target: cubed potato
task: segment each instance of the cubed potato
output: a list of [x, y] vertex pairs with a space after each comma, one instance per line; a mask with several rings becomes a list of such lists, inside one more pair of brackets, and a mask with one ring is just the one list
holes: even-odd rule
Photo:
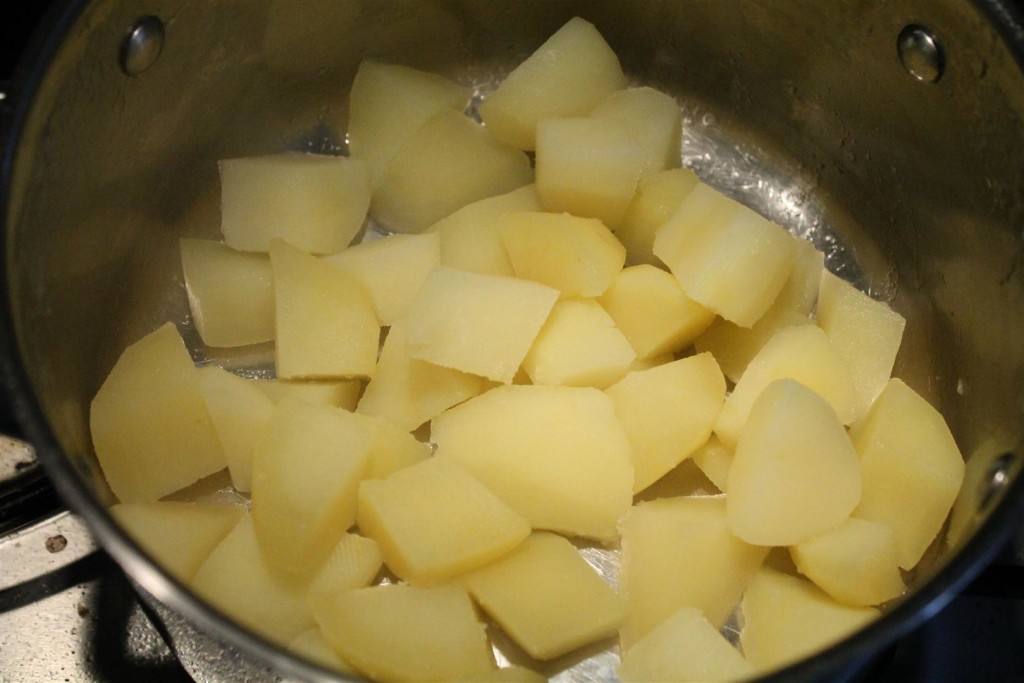
[[708, 440], [718, 413], [725, 399], [726, 381], [711, 354], [699, 354], [644, 371], [631, 373], [605, 391], [613, 400], [616, 414], [623, 426], [632, 447], [634, 477], [633, 492], [639, 492], [667, 473]]
[[276, 346], [276, 372], [280, 379], [306, 379], [370, 377], [375, 369], [380, 333], [380, 327], [370, 298], [355, 280], [318, 259], [280, 240], [275, 240], [271, 246], [271, 262], [274, 272], [277, 341]]
[[816, 248], [814, 244], [804, 239], [797, 239], [795, 245], [793, 268], [788, 279], [772, 305], [772, 309], [787, 309], [808, 316], [812, 313], [818, 300], [821, 279], [824, 271], [824, 254]]
[[380, 239], [353, 246], [323, 258], [325, 262], [350, 276], [368, 295], [380, 324], [388, 326], [405, 316], [411, 303], [423, 282], [432, 270], [440, 264], [440, 238], [436, 235], [393, 235]]
[[314, 605], [329, 594], [369, 586], [377, 576], [383, 565], [383, 554], [379, 544], [373, 539], [352, 533], [344, 533], [341, 538], [311, 580], [308, 590], [310, 605]]
[[612, 93], [599, 102], [589, 115], [594, 118], [619, 120], [632, 127], [635, 144], [644, 150], [647, 161], [641, 169], [640, 180], [653, 176], [662, 171], [678, 167], [681, 161], [681, 140], [682, 126], [680, 105], [672, 96], [653, 88], [644, 86], [624, 89]]
[[859, 518], [885, 523], [894, 529], [898, 546], [900, 567], [907, 570], [915, 566], [941, 529], [961, 486], [965, 468], [963, 458], [944, 419], [929, 403], [900, 380], [894, 378], [889, 381], [866, 415], [851, 428], [851, 437], [858, 454], [864, 482], [863, 497], [854, 514]]
[[304, 631], [291, 640], [286, 647], [288, 651], [319, 666], [351, 676], [357, 676], [358, 672], [349, 664], [342, 659], [326, 639], [319, 627], [313, 627]]
[[719, 363], [725, 375], [735, 383], [739, 382], [750, 362], [780, 329], [802, 325], [814, 325], [813, 321], [806, 315], [787, 308], [777, 308], [773, 305], [767, 313], [750, 328], [741, 327], [721, 318], [716, 318], [707, 329], [693, 341], [695, 349], [699, 352], [711, 352]]
[[600, 298], [600, 302], [629, 341], [640, 359], [682, 350], [708, 328], [715, 319], [715, 314], [686, 296], [676, 279], [665, 271], [650, 265], [642, 264], [621, 269]]
[[370, 437], [369, 462], [364, 477], [368, 479], [383, 479], [400, 470], [420, 463], [431, 455], [431, 446], [416, 439], [412, 434], [382, 417], [359, 413], [352, 413], [355, 420], [365, 428]]
[[503, 383], [511, 382], [558, 297], [558, 291], [539, 283], [505, 277], [466, 272], [440, 266], [432, 272], [420, 290], [405, 322], [407, 351], [412, 358], [485, 377]]
[[163, 569], [182, 582], [189, 582], [202, 564], [216, 547], [234, 527], [245, 512], [244, 507], [236, 506], [164, 501], [151, 503], [121, 503], [113, 506], [108, 510], [113, 517], [125, 530]]
[[752, 578], [743, 598], [744, 627], [740, 636], [741, 646], [747, 660], [760, 672], [772, 671], [822, 650], [856, 631], [879, 616], [878, 610], [872, 608], [844, 606], [838, 603], [810, 582], [764, 567]]
[[219, 367], [210, 366], [199, 369], [199, 386], [209, 414], [221, 443], [233, 486], [240, 492], [251, 492], [253, 460], [255, 448], [274, 410], [274, 402], [251, 381], [235, 375]]
[[259, 343], [274, 339], [274, 305], [273, 282], [269, 260], [266, 255], [236, 251], [219, 242], [195, 239], [181, 239], [180, 244], [183, 273], [193, 322], [204, 344], [215, 347], [231, 347]]
[[102, 384], [90, 406], [90, 428], [95, 451], [107, 483], [120, 502], [153, 502], [224, 468], [226, 464], [223, 449], [199, 388], [198, 371], [174, 325], [167, 323], [125, 349]]
[[304, 578], [325, 558], [356, 519], [357, 488], [368, 467], [370, 436], [360, 422], [351, 413], [329, 406], [310, 404], [297, 399], [287, 399], [278, 404], [255, 451], [252, 481], [252, 500], [253, 518], [262, 551], [269, 565], [287, 575]]
[[263, 558], [250, 514], [245, 514], [199, 568], [189, 585], [197, 594], [219, 610], [245, 627], [281, 646], [285, 646], [301, 633], [315, 625], [307, 605], [305, 589], [279, 576], [268, 567]]
[[594, 299], [562, 299], [555, 304], [523, 362], [522, 366], [534, 384], [573, 386], [591, 386], [603, 389], [623, 377], [637, 356], [628, 341], [605, 310]]
[[732, 532], [749, 543], [767, 546], [795, 544], [828, 530], [845, 521], [860, 501], [862, 485], [857, 454], [843, 426], [828, 403], [815, 392], [791, 378], [772, 382], [758, 397], [740, 434], [727, 480], [729, 525]]
[[350, 153], [353, 158], [366, 160], [372, 185], [376, 187], [389, 162], [409, 137], [435, 115], [446, 110], [461, 112], [468, 103], [472, 93], [469, 88], [436, 74], [417, 70], [404, 66], [363, 59], [355, 76], [349, 96], [348, 143]]
[[379, 416], [407, 431], [413, 431], [448, 408], [483, 392], [488, 385], [484, 378], [413, 358], [407, 349], [405, 324], [401, 321], [391, 327], [382, 348], [375, 375], [367, 385], [356, 409], [356, 413]]
[[826, 400], [842, 424], [849, 424], [854, 418], [855, 395], [847, 366], [821, 330], [814, 325], [799, 325], [778, 330], [750, 363], [723, 407], [715, 426], [715, 432], [726, 446], [735, 448], [740, 432], [747, 420], [753, 404], [764, 389], [772, 382], [785, 378], [794, 379], [817, 393]]
[[791, 547], [790, 552], [798, 570], [839, 602], [853, 606], [868, 606], [877, 605], [902, 595], [905, 589], [898, 565], [898, 547], [893, 529], [887, 524], [851, 517], [843, 523], [821, 534], [805, 540]]
[[626, 87], [627, 82], [617, 57], [594, 26], [577, 17], [572, 19], [550, 37], [529, 57], [512, 71], [480, 106], [481, 117], [496, 138], [524, 150], [533, 150], [535, 146], [535, 133], [538, 122], [545, 118], [587, 115], [606, 95]]
[[452, 268], [487, 274], [513, 276], [514, 272], [502, 242], [500, 233], [502, 222], [498, 218], [506, 213], [521, 212], [539, 212], [543, 210], [535, 185], [530, 184], [505, 194], [487, 198], [467, 205], [430, 226], [425, 232], [440, 234], [441, 263]]
[[522, 212], [506, 214], [499, 219], [502, 223], [501, 237], [516, 276], [539, 282], [558, 289], [566, 297], [594, 297], [602, 295], [624, 264], [625, 249], [608, 229], [597, 220], [563, 214]]
[[307, 402], [330, 405], [348, 410], [354, 410], [356, 406], [364, 384], [359, 380], [313, 381], [292, 381], [272, 379], [251, 379], [250, 382], [276, 403], [288, 397], [298, 398]]
[[475, 600], [530, 657], [540, 660], [550, 660], [615, 633], [625, 614], [625, 605], [607, 583], [593, 569], [569, 541], [555, 534], [539, 532], [530, 536], [509, 554], [464, 576], [461, 581]]
[[388, 164], [374, 192], [370, 212], [376, 221], [391, 232], [418, 233], [461, 207], [484, 198], [509, 192], [534, 181], [529, 158], [522, 152], [495, 140], [486, 129], [460, 113], [444, 109], [410, 135]]
[[395, 473], [386, 479], [364, 481], [359, 490], [358, 524], [361, 530], [380, 544], [388, 568], [401, 578], [414, 582], [435, 582], [445, 580], [499, 558], [522, 542], [530, 534], [530, 525], [525, 519], [498, 498], [453, 460], [435, 457]]
[[221, 230], [227, 245], [237, 250], [267, 252], [273, 239], [282, 239], [303, 250], [319, 254], [336, 252], [349, 244], [362, 227], [370, 204], [370, 185], [368, 168], [364, 161], [342, 157], [294, 153], [223, 160], [219, 162], [221, 182]]
[[437, 416], [432, 423], [431, 438], [437, 445], [437, 456], [453, 457], [496, 495], [529, 520], [532, 527], [611, 542], [618, 536], [616, 523], [628, 511], [631, 501], [633, 475], [629, 442], [616, 417], [611, 399], [597, 389], [549, 386], [509, 385], [491, 390]]
[[325, 599], [314, 608], [314, 615], [326, 638], [343, 659], [372, 679], [402, 682], [436, 681], [487, 670], [495, 666], [483, 623], [478, 620], [471, 600], [464, 589], [450, 585], [429, 586], [385, 585], [340, 592]]
[[660, 260], [653, 255], [653, 245], [657, 229], [667, 222], [685, 198], [699, 184], [699, 178], [692, 170], [685, 168], [670, 168], [642, 178], [615, 234], [627, 249], [627, 263], [632, 265], [641, 264], [660, 265]]
[[624, 656], [618, 671], [619, 679], [624, 683], [679, 683], [689, 681], [711, 682], [744, 680], [753, 676], [754, 669], [741, 654], [695, 607], [683, 607], [638, 641]]
[[628, 653], [635, 643], [684, 606], [700, 609], [715, 628], [720, 628], [738, 604], [746, 584], [760, 566], [769, 549], [747, 544], [734, 536], [728, 527], [725, 496], [666, 498], [634, 506], [622, 523], [622, 571], [619, 588], [627, 600], [629, 611], [620, 631], [620, 641], [624, 652]]
[[750, 209], [701, 183], [690, 192], [670, 218], [656, 233], [653, 252], [676, 276], [688, 296], [732, 322], [743, 327], [750, 327], [765, 313], [785, 284], [792, 270], [796, 240], [783, 229]]
[[728, 472], [731, 466], [733, 458], [733, 451], [725, 446], [713, 433], [706, 442], [695, 451], [691, 457], [696, 465], [721, 492], [727, 493], [727, 486]]
[[882, 302], [877, 301], [826, 270], [821, 276], [816, 320], [849, 368], [856, 396], [855, 413], [858, 417], [864, 414], [889, 380], [905, 327], [905, 319]]

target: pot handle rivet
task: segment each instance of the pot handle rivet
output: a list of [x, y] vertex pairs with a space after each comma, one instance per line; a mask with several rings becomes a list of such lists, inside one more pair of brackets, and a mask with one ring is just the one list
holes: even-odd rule
[[120, 66], [125, 75], [134, 76], [141, 74], [154, 64], [161, 52], [164, 41], [165, 34], [164, 23], [156, 16], [146, 16], [137, 20], [128, 31], [121, 45], [120, 58]]
[[923, 82], [930, 83], [938, 82], [942, 76], [945, 68], [945, 59], [942, 46], [932, 31], [924, 26], [916, 25], [908, 25], [900, 33], [897, 40], [897, 48], [900, 61], [905, 70], [913, 77]]

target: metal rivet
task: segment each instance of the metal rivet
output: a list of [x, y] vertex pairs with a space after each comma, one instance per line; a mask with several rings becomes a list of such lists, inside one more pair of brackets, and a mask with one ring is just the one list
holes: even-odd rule
[[1014, 453], [1007, 452], [994, 459], [989, 466], [986, 477], [981, 482], [982, 489], [980, 499], [980, 509], [984, 510], [995, 500], [997, 496], [1010, 482], [1010, 473], [1015, 457]]
[[945, 66], [945, 60], [943, 50], [939, 42], [931, 30], [919, 25], [908, 25], [899, 34], [897, 44], [899, 58], [904, 68], [910, 75], [923, 82], [932, 83], [939, 81], [943, 74]]
[[163, 22], [155, 16], [146, 16], [137, 20], [129, 30], [122, 43], [120, 55], [120, 65], [124, 73], [130, 76], [139, 75], [153, 65], [161, 52], [164, 41], [165, 33]]

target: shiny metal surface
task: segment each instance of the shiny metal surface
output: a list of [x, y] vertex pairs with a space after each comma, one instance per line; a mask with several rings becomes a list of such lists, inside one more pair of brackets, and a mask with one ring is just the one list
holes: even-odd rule
[[935, 35], [926, 27], [914, 25], [909, 25], [900, 32], [897, 41], [897, 47], [900, 60], [907, 72], [918, 80], [929, 83], [935, 83], [941, 78], [945, 68], [945, 57], [942, 47]]
[[120, 54], [120, 65], [126, 75], [133, 76], [141, 74], [153, 65], [159, 56], [163, 46], [165, 36], [164, 23], [156, 16], [147, 16], [139, 19], [131, 27], [124, 39]]

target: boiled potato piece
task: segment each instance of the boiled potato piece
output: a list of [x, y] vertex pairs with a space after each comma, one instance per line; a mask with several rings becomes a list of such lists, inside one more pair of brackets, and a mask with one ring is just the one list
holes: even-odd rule
[[650, 265], [642, 264], [622, 269], [615, 277], [599, 301], [629, 341], [639, 358], [643, 359], [682, 350], [715, 321], [715, 314], [686, 296], [676, 279], [670, 273]]
[[620, 631], [620, 642], [627, 655], [633, 645], [684, 606], [699, 608], [715, 628], [721, 627], [739, 602], [745, 586], [760, 566], [769, 549], [745, 543], [732, 534], [727, 523], [725, 498], [721, 496], [668, 498], [639, 504], [632, 508], [622, 523], [622, 563], [620, 589], [627, 600], [629, 611]]
[[182, 265], [192, 318], [199, 335], [205, 344], [216, 347], [232, 347], [264, 342], [274, 339], [274, 309], [273, 282], [269, 260], [265, 255], [236, 251], [218, 242], [195, 239], [181, 239], [180, 244]]
[[359, 673], [349, 664], [343, 661], [324, 636], [319, 627], [314, 627], [304, 631], [291, 640], [286, 647], [287, 650], [319, 666], [332, 670], [338, 671], [350, 676], [355, 676]]
[[384, 227], [393, 232], [413, 233], [420, 232], [461, 207], [484, 198], [509, 192], [533, 181], [533, 173], [528, 157], [523, 153], [492, 138], [488, 130], [458, 112], [443, 110], [410, 135], [388, 164], [374, 192], [370, 213]]
[[820, 284], [824, 271], [824, 254], [816, 249], [811, 242], [801, 239], [796, 239], [793, 268], [788, 279], [772, 305], [772, 309], [786, 309], [809, 317], [819, 297]]
[[625, 606], [618, 596], [566, 539], [551, 533], [538, 532], [530, 536], [508, 555], [466, 575], [461, 580], [476, 601], [531, 657], [540, 660], [549, 660], [615, 633], [625, 614]]
[[278, 377], [284, 379], [315, 379], [371, 376], [375, 368], [381, 328], [368, 295], [355, 280], [318, 259], [280, 240], [271, 243], [270, 256], [274, 274], [277, 340], [276, 347], [276, 369]]
[[252, 481], [252, 499], [253, 519], [262, 551], [269, 565], [287, 575], [304, 578], [325, 558], [356, 519], [357, 488], [368, 467], [371, 438], [366, 429], [354, 415], [333, 407], [306, 403], [297, 399], [287, 399], [278, 404], [255, 451]]
[[723, 493], [727, 492], [727, 486], [728, 472], [731, 466], [733, 458], [733, 451], [725, 446], [713, 433], [710, 438], [692, 454], [692, 459], [697, 466], [718, 489]]
[[472, 273], [441, 266], [432, 272], [420, 290], [405, 322], [407, 351], [412, 358], [477, 375], [502, 383], [511, 382], [558, 297], [557, 290], [538, 283], [513, 278]]
[[516, 276], [539, 282], [558, 289], [566, 297], [595, 297], [603, 294], [624, 264], [626, 250], [600, 221], [564, 214], [523, 212], [506, 214], [501, 217], [501, 238]]
[[707, 441], [719, 411], [725, 399], [726, 381], [711, 354], [700, 354], [639, 372], [632, 372], [605, 392], [613, 399], [616, 414], [624, 427], [632, 447], [634, 474], [633, 493], [641, 491], [671, 470]]
[[434, 582], [447, 579], [496, 559], [514, 548], [530, 534], [530, 526], [524, 518], [504, 503], [453, 460], [434, 457], [398, 472], [383, 480], [365, 480], [359, 488], [358, 525], [362, 531], [380, 544], [388, 568], [401, 578], [415, 582]]
[[385, 585], [345, 591], [326, 598], [314, 608], [314, 616], [324, 635], [341, 657], [367, 676], [377, 680], [422, 682], [442, 680], [495, 668], [483, 623], [477, 619], [472, 602], [464, 589], [449, 585], [424, 587], [408, 585]]
[[312, 578], [308, 589], [310, 605], [314, 605], [328, 594], [365, 587], [371, 584], [383, 566], [383, 554], [379, 544], [375, 540], [352, 533], [345, 533]]
[[641, 639], [624, 655], [618, 674], [622, 683], [671, 683], [729, 681], [744, 680], [753, 676], [754, 669], [733, 645], [712, 626], [698, 609], [684, 606]]
[[914, 567], [939, 532], [960, 489], [965, 469], [963, 458], [944, 419], [929, 403], [900, 380], [895, 378], [890, 380], [865, 416], [851, 428], [851, 437], [858, 454], [864, 482], [864, 494], [853, 516], [887, 524], [894, 530], [899, 553], [899, 566], [905, 570]]
[[727, 377], [735, 383], [739, 382], [751, 361], [777, 332], [784, 328], [815, 324], [808, 316], [787, 308], [778, 308], [774, 306], [750, 328], [740, 327], [722, 318], [716, 318], [706, 330], [694, 340], [694, 347], [699, 352], [709, 352], [713, 354]]
[[373, 415], [354, 413], [353, 418], [365, 428], [370, 437], [369, 460], [365, 478], [370, 479], [383, 479], [400, 470], [419, 463], [431, 456], [431, 449], [429, 445], [416, 439], [412, 434], [384, 418]]
[[855, 606], [872, 606], [893, 599], [903, 594], [905, 587], [898, 567], [898, 549], [893, 529], [886, 524], [851, 517], [839, 526], [792, 546], [790, 551], [798, 570], [840, 603]]
[[628, 440], [616, 417], [611, 399], [597, 389], [549, 386], [500, 386], [449, 410], [432, 420], [431, 438], [437, 445], [436, 457], [453, 457], [496, 495], [529, 520], [532, 527], [610, 542], [618, 536], [617, 520], [628, 511], [631, 501], [633, 471]]
[[758, 397], [740, 434], [727, 480], [729, 525], [732, 532], [749, 543], [767, 546], [796, 544], [845, 522], [861, 499], [862, 483], [857, 454], [843, 426], [828, 403], [812, 390], [790, 378], [771, 383]]
[[114, 518], [139, 545], [165, 570], [179, 580], [187, 583], [215, 548], [233, 528], [245, 512], [242, 506], [215, 505], [165, 501], [152, 503], [123, 503], [112, 506], [109, 511]]
[[368, 168], [364, 162], [344, 157], [295, 153], [286, 153], [269, 156], [228, 159], [219, 162], [222, 194], [221, 205], [221, 230], [227, 245], [237, 250], [267, 252], [273, 239], [283, 239], [305, 251], [319, 254], [336, 252], [349, 244], [362, 227], [370, 204], [370, 185]]
[[435, 235], [393, 235], [383, 239], [379, 239], [350, 247], [323, 259], [327, 263], [350, 276], [368, 295], [381, 325], [389, 326], [405, 316], [411, 303], [423, 282], [432, 270], [440, 264], [440, 238]]
[[657, 229], [667, 222], [685, 198], [699, 184], [699, 178], [692, 170], [684, 168], [670, 168], [642, 178], [621, 222], [615, 233], [627, 249], [627, 263], [631, 265], [641, 264], [660, 265], [660, 261], [653, 254], [653, 245]]
[[522, 366], [534, 384], [606, 387], [623, 377], [637, 356], [628, 341], [605, 310], [594, 299], [562, 299], [555, 304], [523, 362]]
[[366, 160], [372, 185], [376, 187], [389, 162], [409, 137], [435, 115], [446, 110], [462, 111], [472, 94], [470, 89], [441, 76], [399, 65], [363, 60], [356, 74], [349, 96], [348, 145], [352, 158]]
[[626, 86], [627, 82], [617, 57], [594, 26], [581, 18], [574, 17], [550, 37], [528, 58], [513, 70], [480, 106], [481, 117], [496, 138], [524, 150], [535, 150], [535, 133], [538, 122], [549, 117], [566, 117], [586, 115], [607, 95]]
[[361, 381], [357, 380], [323, 381], [291, 381], [272, 379], [254, 379], [249, 381], [267, 396], [275, 403], [279, 402], [285, 398], [290, 397], [298, 398], [307, 402], [330, 405], [352, 411], [356, 406], [363, 387]]
[[174, 325], [167, 323], [125, 349], [104, 381], [90, 406], [90, 428], [95, 451], [105, 478], [115, 496], [122, 502], [153, 502], [224, 468], [226, 464], [223, 449], [200, 390], [198, 372]]
[[641, 168], [640, 180], [656, 175], [660, 172], [680, 165], [682, 123], [680, 106], [672, 96], [653, 88], [644, 86], [630, 88], [613, 92], [597, 104], [589, 116], [599, 119], [609, 119], [621, 121], [632, 127], [636, 145], [645, 150], [648, 162]]
[[743, 327], [750, 327], [765, 313], [785, 284], [793, 267], [796, 240], [784, 230], [748, 208], [701, 183], [689, 193], [669, 219], [656, 233], [653, 252], [677, 278], [688, 296], [728, 320]]
[[745, 624], [740, 636], [742, 648], [747, 660], [760, 672], [771, 671], [813, 654], [833, 644], [877, 618], [879, 614], [876, 609], [840, 605], [810, 582], [764, 567], [753, 577], [744, 595], [742, 606]]

